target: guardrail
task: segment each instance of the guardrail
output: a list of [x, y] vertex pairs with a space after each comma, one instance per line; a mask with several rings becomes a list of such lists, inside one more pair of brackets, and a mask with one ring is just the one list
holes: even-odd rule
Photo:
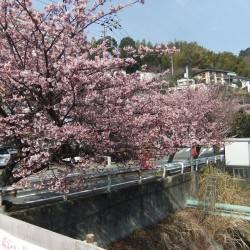
[[[1, 210], [3, 200], [17, 205], [22, 205], [52, 202], [71, 199], [93, 193], [99, 193], [110, 192], [126, 186], [137, 185], [160, 178], [165, 178], [170, 175], [182, 174], [186, 172], [190, 172], [199, 170], [203, 166], [210, 163], [222, 162], [224, 159], [224, 155], [217, 155], [214, 156], [182, 162], [176, 162], [159, 165], [152, 169], [142, 169], [138, 166], [130, 166], [126, 168], [118, 168], [120, 167], [109, 168], [105, 171], [90, 171], [86, 173], [82, 173], [82, 177], [85, 181], [85, 189], [81, 191], [73, 190], [67, 194], [62, 194], [51, 192], [47, 188], [41, 189], [23, 189], [12, 187], [4, 187], [0, 188], [0, 212]], [[30, 178], [30, 182], [38, 182], [39, 178]], [[80, 174], [78, 173], [72, 173], [66, 178], [73, 178], [75, 174]]]

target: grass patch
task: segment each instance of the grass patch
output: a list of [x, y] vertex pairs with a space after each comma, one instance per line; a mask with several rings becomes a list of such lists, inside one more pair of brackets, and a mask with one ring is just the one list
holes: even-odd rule
[[108, 250], [176, 250], [195, 249], [209, 250], [216, 249], [242, 249], [246, 250], [250, 249], [248, 245], [250, 242], [250, 235], [248, 231], [250, 227], [249, 223], [241, 220], [225, 218], [226, 217], [217, 217], [209, 215], [206, 216], [197, 209], [187, 209], [171, 215], [155, 225], [142, 229], [137, 230], [123, 240], [112, 244], [107, 247]]
[[[123, 240], [110, 244], [106, 250], [172, 250], [198, 249], [206, 250], [219, 249], [228, 250], [235, 249], [250, 250], [250, 222], [237, 219], [211, 215], [206, 211], [197, 208], [195, 209], [188, 208], [169, 216], [165, 219], [154, 225], [149, 227], [137, 230]], [[242, 187], [242, 183], [235, 181], [229, 174], [220, 172], [212, 165], [204, 170], [199, 179], [199, 199], [206, 201], [208, 195], [207, 191], [211, 180], [215, 181], [215, 186], [213, 192], [214, 202], [230, 204], [247, 205], [247, 200], [242, 190], [250, 191], [250, 185], [246, 185]]]

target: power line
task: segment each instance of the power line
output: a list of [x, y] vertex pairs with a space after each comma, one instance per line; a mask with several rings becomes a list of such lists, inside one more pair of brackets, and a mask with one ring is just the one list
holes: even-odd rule
[[121, 28], [125, 33], [126, 35], [130, 37], [130, 36], [126, 30], [121, 26]]
[[[36, 1], [44, 4], [47, 5], [50, 3], [46, 2], [45, 2], [41, 0], [34, 0]], [[53, 0], [47, 0], [48, 1], [56, 4], [58, 3]]]
[[[119, 17], [115, 14], [115, 15], [107, 17], [104, 17], [102, 21], [97, 22], [98, 25], [103, 26], [103, 37], [105, 37], [106, 35], [106, 31], [111, 32], [114, 36], [120, 40], [121, 40], [121, 38], [117, 33], [116, 35], [115, 30], [119, 32], [122, 37], [129, 36], [128, 32], [121, 26], [120, 21], [121, 21]], [[54, 0], [35, 0], [36, 1], [46, 5], [50, 3], [47, 3], [50, 2], [57, 4]], [[92, 33], [94, 35], [100, 37], [102, 37], [102, 36]], [[44, 1], [48, 1], [46, 2]]]
[[115, 33], [113, 30], [109, 30], [120, 40], [122, 39], [116, 34]]
[[124, 38], [124, 33], [123, 35], [122, 31], [126, 33], [127, 33], [122, 27], [120, 24], [120, 19], [115, 13], [115, 15], [103, 18], [104, 19], [96, 23], [103, 27], [103, 34], [104, 38], [106, 36], [106, 32], [112, 32], [113, 35], [120, 40], [121, 40], [121, 37], [114, 31], [118, 31]]
[[48, 4], [46, 3], [41, 0], [36, 0], [36, 1], [44, 4]]

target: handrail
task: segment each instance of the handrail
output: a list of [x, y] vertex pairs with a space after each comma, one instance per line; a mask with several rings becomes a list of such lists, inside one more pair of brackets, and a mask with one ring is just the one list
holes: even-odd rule
[[[208, 164], [210, 162], [222, 161], [224, 157], [223, 155], [214, 156], [198, 159], [193, 160], [193, 162], [181, 162], [169, 163], [160, 165], [153, 169], [141, 169], [137, 166], [132, 166], [135, 168], [123, 169], [109, 169], [109, 171], [95, 174], [91, 173], [85, 174], [86, 178], [87, 188], [82, 191], [77, 191], [67, 194], [68, 198], [69, 197], [79, 194], [85, 194], [97, 190], [105, 192], [111, 192], [114, 187], [118, 188], [125, 185], [136, 185], [141, 184], [145, 181], [151, 179], [166, 178], [170, 173], [171, 175], [178, 174], [182, 174], [187, 171], [198, 171], [200, 165]], [[0, 201], [4, 199], [10, 199], [15, 200], [14, 196], [19, 197], [26, 197], [35, 196], [39, 194], [40, 196], [45, 195], [52, 192], [45, 188], [40, 190], [36, 189], [18, 189], [15, 187], [8, 187], [10, 186], [0, 188]], [[58, 199], [58, 194], [54, 198], [50, 197], [46, 198], [49, 200]], [[65, 195], [61, 195], [63, 199], [67, 198]], [[72, 173], [68, 178], [73, 178]], [[162, 170], [162, 175], [157, 175], [157, 173], [161, 173]], [[2, 205], [0, 202], [0, 206]]]
[[[231, 217], [246, 220], [250, 221], [250, 207], [247, 206], [235, 205], [220, 203], [214, 203], [213, 206], [214, 206], [213, 209], [209, 210], [208, 208], [207, 212], [211, 214], [218, 215], [226, 217]], [[187, 203], [187, 206], [192, 208], [199, 207], [210, 207], [212, 203], [196, 200], [187, 200], [186, 205]]]

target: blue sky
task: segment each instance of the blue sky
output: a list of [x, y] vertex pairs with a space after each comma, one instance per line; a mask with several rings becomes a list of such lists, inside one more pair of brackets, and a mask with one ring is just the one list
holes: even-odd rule
[[[228, 51], [238, 55], [239, 51], [250, 47], [250, 0], [159, 0], [145, 0], [145, 5], [135, 5], [130, 8], [124, 10], [118, 14], [118, 19], [122, 28], [121, 30], [107, 31], [107, 35], [113, 36], [118, 41], [125, 36], [129, 36], [136, 40], [140, 40], [144, 39], [148, 42], [152, 42], [153, 44], [170, 42], [176, 40], [181, 40], [191, 42], [195, 41], [200, 45], [212, 51], [219, 52]], [[91, 36], [101, 37], [103, 29], [101, 26], [96, 26], [91, 29]], [[34, 0], [35, 8], [41, 8], [43, 2], [50, 2], [47, 0]], [[120, 2], [115, 0], [114, 3]], [[56, 2], [59, 0], [53, 0]]]

